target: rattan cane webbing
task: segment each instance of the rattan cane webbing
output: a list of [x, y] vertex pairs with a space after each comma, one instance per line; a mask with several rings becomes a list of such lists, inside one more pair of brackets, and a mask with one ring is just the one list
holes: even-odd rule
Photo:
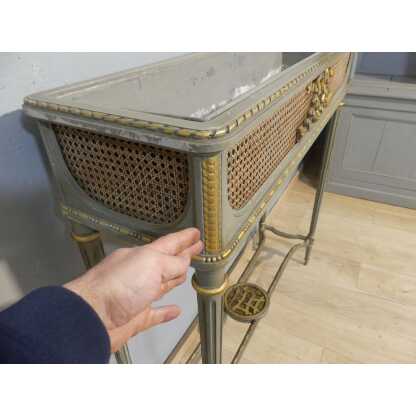
[[186, 204], [189, 187], [188, 162], [186, 154], [145, 144], [131, 142], [81, 129], [60, 125], [52, 125], [67, 166], [77, 183], [90, 197], [117, 212], [152, 223], [159, 224], [173, 223], [183, 215]]
[[297, 137], [296, 130], [304, 121], [311, 103], [312, 95], [303, 90], [292, 98], [269, 118], [265, 120], [246, 135], [238, 144], [228, 151], [227, 158], [227, 176], [228, 198], [231, 208], [238, 209], [243, 208], [265, 182], [296, 143]]

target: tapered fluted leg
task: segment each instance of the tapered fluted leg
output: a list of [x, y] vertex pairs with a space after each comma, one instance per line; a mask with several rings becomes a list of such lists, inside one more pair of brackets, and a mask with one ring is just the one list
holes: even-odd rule
[[133, 363], [131, 357], [127, 344], [124, 344], [120, 349], [120, 350], [115, 353], [115, 358], [117, 363], [120, 364], [131, 364]]
[[72, 227], [72, 238], [76, 241], [84, 263], [86, 268], [88, 269], [94, 266], [102, 260], [105, 256], [103, 247], [99, 232], [78, 224], [74, 223]]
[[207, 279], [203, 272], [199, 272], [193, 278], [193, 287], [197, 292], [198, 306], [199, 326], [201, 342], [201, 348], [202, 362], [205, 364], [217, 364], [221, 363], [222, 357], [222, 340], [223, 318], [223, 295], [226, 285], [225, 276], [224, 272], [218, 273], [211, 279]]
[[198, 303], [199, 323], [201, 342], [201, 353], [203, 363], [221, 363], [222, 357], [222, 330], [223, 308], [223, 295], [212, 296], [198, 295]]
[[[72, 238], [76, 241], [85, 265], [87, 269], [91, 268], [101, 261], [105, 256], [105, 254], [101, 238], [99, 232], [82, 225], [73, 222], [72, 227]], [[132, 362], [127, 345], [123, 345], [121, 349], [115, 353], [115, 357], [118, 364], [128, 364]]]
[[318, 220], [324, 191], [327, 180], [329, 167], [334, 143], [334, 138], [335, 136], [334, 131], [336, 124], [339, 110], [337, 110], [326, 127], [326, 132], [324, 152], [321, 169], [319, 183], [317, 187], [309, 232], [306, 241], [305, 264], [308, 264], [310, 257], [314, 241], [314, 237], [316, 230]]

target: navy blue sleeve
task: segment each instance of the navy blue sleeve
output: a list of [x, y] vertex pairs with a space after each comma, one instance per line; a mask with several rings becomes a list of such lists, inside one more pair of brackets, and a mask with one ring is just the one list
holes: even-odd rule
[[108, 363], [110, 355], [110, 342], [108, 334], [101, 320], [91, 306], [80, 297], [71, 291], [59, 286], [52, 286], [34, 290], [15, 304], [0, 313], [0, 363]]

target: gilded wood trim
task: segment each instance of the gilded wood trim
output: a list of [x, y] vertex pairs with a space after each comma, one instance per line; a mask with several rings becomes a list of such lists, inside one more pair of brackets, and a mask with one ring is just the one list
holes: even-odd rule
[[204, 234], [205, 252], [218, 252], [221, 248], [221, 226], [220, 222], [221, 200], [221, 186], [220, 159], [220, 155], [218, 155], [205, 159], [202, 163], [202, 189]]
[[192, 285], [194, 289], [198, 294], [208, 296], [214, 296], [218, 295], [222, 293], [227, 289], [228, 285], [228, 279], [225, 279], [223, 283], [218, 287], [212, 288], [205, 288], [198, 285], [196, 281], [194, 276], [192, 279]]
[[[227, 259], [257, 220], [262, 214], [275, 193], [280, 189], [287, 177], [293, 173], [297, 166], [316, 139], [315, 135], [322, 129], [332, 115], [333, 114], [327, 114], [318, 121], [320, 122], [315, 123], [308, 133], [309, 138], [303, 137], [304, 143], [297, 154], [285, 170], [277, 179], [275, 183], [262, 200], [244, 225], [240, 229], [234, 241], [216, 254], [209, 254], [194, 256], [193, 260], [198, 262], [209, 263], [215, 263]], [[153, 241], [156, 237], [152, 236], [117, 225], [90, 215], [78, 210], [62, 204], [61, 208], [63, 216], [78, 222], [82, 222], [86, 220], [101, 227], [128, 237], [147, 243]], [[340, 101], [340, 105], [344, 104]]]
[[276, 192], [280, 189], [284, 182], [295, 170], [300, 162], [317, 138], [320, 131], [326, 124], [333, 114], [334, 113], [327, 113], [317, 122], [312, 125], [308, 133], [309, 137], [304, 139], [303, 145], [290, 163], [283, 172], [277, 179], [275, 183], [267, 193], [244, 225], [243, 225], [234, 241], [220, 252], [216, 255], [199, 256], [195, 256], [194, 259], [205, 263], [214, 263], [226, 259], [234, 250], [263, 213], [268, 204]]
[[106, 121], [126, 126], [151, 130], [160, 132], [165, 134], [189, 138], [208, 139], [223, 137], [246, 122], [257, 113], [269, 107], [278, 99], [288, 94], [292, 90], [297, 87], [302, 80], [320, 68], [327, 69], [330, 63], [337, 59], [332, 56], [326, 58], [322, 61], [311, 65], [276, 91], [258, 102], [245, 112], [222, 127], [218, 129], [204, 130], [191, 129], [183, 128], [172, 125], [158, 123], [100, 112], [83, 109], [66, 105], [61, 105], [31, 98], [30, 96], [24, 99], [24, 104], [30, 106], [52, 111], [71, 114], [93, 119]]
[[91, 242], [96, 240], [100, 238], [100, 234], [99, 232], [95, 232], [87, 235], [78, 235], [74, 233], [71, 234], [72, 237], [76, 242], [85, 243]]
[[308, 131], [312, 123], [317, 122], [323, 113], [324, 108], [328, 106], [333, 96], [336, 91], [330, 91], [329, 86], [329, 79], [335, 75], [335, 70], [333, 66], [327, 68], [310, 84], [306, 88], [308, 93], [312, 94], [312, 99], [311, 106], [308, 111], [308, 114], [302, 125], [297, 130], [297, 135], [299, 139]]
[[146, 243], [153, 241], [155, 237], [136, 231], [129, 229], [125, 227], [114, 224], [91, 215], [74, 208], [61, 204], [61, 211], [63, 216], [74, 221], [82, 223], [86, 221], [104, 228], [110, 231], [116, 232], [122, 235], [127, 236]]

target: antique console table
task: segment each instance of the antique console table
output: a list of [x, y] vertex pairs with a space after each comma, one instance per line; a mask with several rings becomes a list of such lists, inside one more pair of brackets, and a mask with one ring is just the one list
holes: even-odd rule
[[[62, 214], [71, 221], [73, 238], [77, 241], [86, 266], [91, 267], [104, 256], [99, 231], [106, 230], [118, 234], [131, 242], [146, 243], [161, 235], [191, 226], [200, 228], [205, 247], [204, 252], [192, 260], [196, 271], [192, 283], [197, 292], [202, 358], [204, 363], [221, 363], [223, 313], [225, 309], [231, 317], [251, 324], [233, 362], [237, 362], [259, 320], [267, 310], [268, 300], [290, 258], [298, 248], [305, 248], [305, 264], [310, 255], [332, 147], [332, 133], [329, 125], [320, 183], [318, 187], [310, 229], [307, 235], [292, 235], [265, 225], [264, 218], [278, 200], [281, 191], [298, 168], [305, 154], [329, 121], [335, 122], [336, 110], [344, 95], [349, 75], [350, 53], [202, 53], [194, 54], [32, 95], [24, 100], [24, 111], [37, 121], [59, 190], [58, 198]], [[262, 247], [264, 231], [270, 231], [284, 237], [302, 240], [286, 256], [271, 286], [267, 290], [247, 282], [247, 272], [237, 285], [228, 286], [227, 276], [249, 239], [257, 232]], [[127, 346], [116, 354], [117, 362], [130, 362]]]

